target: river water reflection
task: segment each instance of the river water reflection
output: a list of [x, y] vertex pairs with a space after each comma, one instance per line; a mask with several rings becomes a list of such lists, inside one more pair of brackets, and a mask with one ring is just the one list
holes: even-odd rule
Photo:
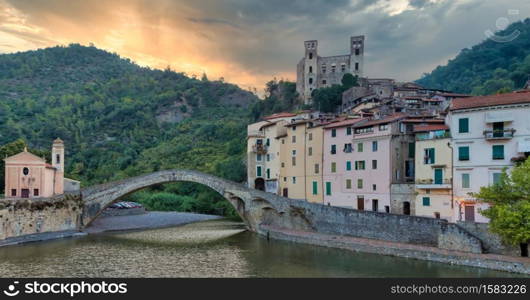
[[92, 235], [77, 238], [6, 247], [0, 248], [0, 277], [477, 277], [518, 276], [514, 274], [402, 258], [351, 252], [343, 250], [312, 246], [279, 241], [269, 241], [250, 232], [243, 232], [240, 224], [222, 220], [215, 220], [190, 224], [178, 227], [133, 232]]

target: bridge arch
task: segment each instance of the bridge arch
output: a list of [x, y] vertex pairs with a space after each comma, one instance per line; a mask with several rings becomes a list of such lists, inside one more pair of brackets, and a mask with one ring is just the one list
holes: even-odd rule
[[86, 227], [101, 214], [104, 209], [121, 198], [142, 189], [158, 184], [173, 182], [190, 182], [202, 184], [212, 189], [229, 201], [243, 220], [248, 225], [246, 213], [246, 204], [242, 197], [238, 196], [239, 191], [247, 188], [242, 185], [211, 175], [195, 171], [185, 170], [166, 170], [108, 183], [89, 187], [82, 190], [81, 192], [84, 204], [82, 218], [82, 226]]

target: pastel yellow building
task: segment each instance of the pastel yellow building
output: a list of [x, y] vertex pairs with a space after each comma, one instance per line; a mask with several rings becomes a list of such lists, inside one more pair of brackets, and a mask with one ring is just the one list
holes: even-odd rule
[[445, 219], [452, 222], [454, 221], [454, 206], [452, 194], [452, 152], [450, 140], [449, 128], [443, 124], [436, 124], [432, 125], [418, 125], [413, 128], [416, 135], [415, 174], [416, 179], [415, 186], [416, 193], [415, 204], [415, 215], [420, 216]]
[[282, 196], [294, 199], [303, 200], [307, 199], [307, 192], [305, 175], [306, 165], [305, 161], [306, 155], [306, 138], [307, 128], [311, 122], [311, 120], [303, 119], [294, 121], [286, 125], [286, 132], [284, 136], [280, 138], [281, 143], [280, 160], [280, 188]]
[[309, 123], [306, 129], [306, 148], [305, 155], [306, 153], [305, 162], [306, 198], [308, 202], [323, 203], [323, 190], [324, 192], [322, 176], [324, 136], [324, 129], [322, 125], [323, 124]]

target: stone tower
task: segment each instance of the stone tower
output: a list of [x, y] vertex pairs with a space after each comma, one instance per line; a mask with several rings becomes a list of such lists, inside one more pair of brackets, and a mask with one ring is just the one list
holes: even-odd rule
[[318, 46], [318, 41], [316, 40], [304, 41], [305, 46], [304, 69], [304, 74], [306, 74], [304, 80], [304, 84], [306, 88], [304, 90], [304, 98], [307, 99], [311, 97], [311, 93], [317, 86], [317, 80], [318, 54], [317, 50]]
[[359, 78], [363, 76], [364, 54], [364, 42], [365, 36], [352, 36], [350, 39], [350, 65], [351, 71], [353, 75], [357, 75]]
[[62, 194], [64, 191], [64, 143], [59, 137], [53, 141], [52, 150], [52, 165], [55, 169], [55, 175], [54, 188], [55, 194]]

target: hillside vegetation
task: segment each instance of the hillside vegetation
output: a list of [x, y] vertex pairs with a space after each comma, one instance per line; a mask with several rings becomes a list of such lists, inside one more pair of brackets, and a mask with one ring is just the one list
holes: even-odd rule
[[477, 95], [483, 95], [509, 91], [522, 88], [530, 76], [530, 18], [523, 21], [512, 24], [506, 29], [495, 34], [499, 36], [507, 36], [518, 31], [520, 36], [509, 42], [498, 42], [488, 39], [473, 47], [464, 49], [444, 66], [439, 66], [430, 73], [424, 76], [416, 82], [425, 87], [441, 89], [464, 93], [471, 93]]
[[[252, 93], [242, 90], [236, 86], [219, 81], [210, 81], [204, 76], [199, 80], [171, 70], [155, 70], [138, 66], [129, 60], [96, 48], [73, 44], [67, 47], [56, 47], [20, 53], [0, 55], [0, 146], [12, 143], [1, 149], [9, 154], [27, 144], [34, 151], [45, 153], [50, 150], [52, 140], [59, 137], [66, 142], [66, 176], [80, 180], [85, 186], [170, 168], [182, 168], [195, 169], [241, 182], [247, 178], [244, 162], [246, 126], [250, 120], [250, 107], [256, 105], [258, 98]], [[192, 184], [172, 184], [152, 188], [156, 192], [170, 191], [200, 198], [195, 204], [187, 206], [186, 210], [211, 213], [220, 211], [230, 214], [224, 205], [228, 204], [212, 191]], [[3, 179], [0, 183], [3, 192]], [[165, 193], [162, 198], [168, 199]]]

